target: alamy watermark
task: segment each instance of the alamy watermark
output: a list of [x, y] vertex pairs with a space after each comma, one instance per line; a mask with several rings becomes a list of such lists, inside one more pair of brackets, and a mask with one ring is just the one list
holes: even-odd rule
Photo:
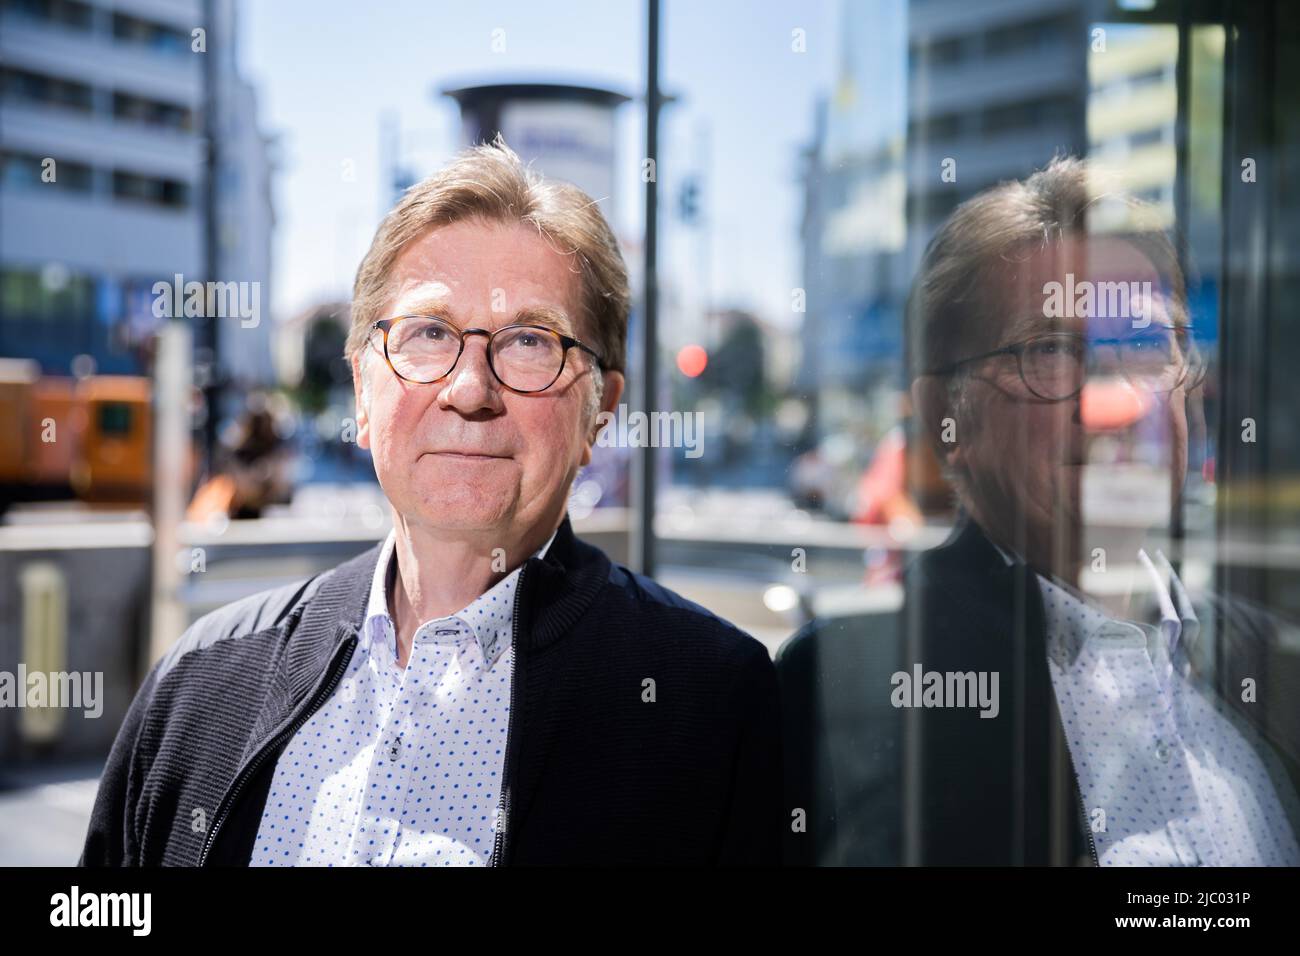
[[982, 671], [954, 672], [923, 671], [922, 664], [913, 664], [912, 672], [898, 671], [891, 676], [891, 704], [896, 708], [979, 708], [981, 718], [995, 718], [1000, 711], [999, 694], [999, 673]]
[[604, 447], [661, 447], [686, 448], [686, 458], [700, 458], [703, 453], [703, 412], [690, 412], [628, 412], [626, 404], [620, 404], [616, 413], [602, 410], [597, 417], [597, 423], [602, 427], [595, 444]]
[[1065, 282], [1049, 281], [1043, 285], [1044, 302], [1043, 313], [1045, 318], [1083, 318], [1102, 317], [1131, 319], [1133, 329], [1144, 329], [1150, 325], [1153, 312], [1153, 284], [1149, 281], [1105, 281], [1075, 280], [1074, 273], [1066, 273]]
[[173, 283], [162, 280], [155, 282], [152, 288], [154, 299], [152, 306], [153, 315], [158, 318], [189, 317], [239, 318], [243, 328], [254, 328], [260, 324], [261, 283], [256, 281], [206, 282], [193, 281], [185, 282], [182, 274], [175, 274]]
[[0, 671], [0, 707], [55, 708], [82, 709], [87, 718], [99, 718], [103, 711], [103, 672], [28, 671], [25, 663], [19, 662], [17, 672]]
[[134, 936], [148, 936], [151, 931], [151, 892], [81, 892], [79, 886], [73, 885], [68, 893], [56, 893], [51, 898], [50, 925], [56, 927], [131, 927]]

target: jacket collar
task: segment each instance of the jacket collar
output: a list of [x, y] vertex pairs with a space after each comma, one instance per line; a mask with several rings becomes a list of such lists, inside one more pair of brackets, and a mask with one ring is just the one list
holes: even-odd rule
[[[920, 759], [939, 769], [939, 779], [978, 779], [989, 806], [1008, 808], [1002, 819], [983, 821], [981, 846], [991, 857], [1028, 865], [1046, 865], [1057, 860], [1062, 848], [1070, 861], [1088, 852], [1074, 775], [1067, 770], [1068, 759], [1057, 762], [1053, 753], [1069, 754], [1047, 665], [1046, 622], [1037, 574], [1015, 553], [1006, 555], [963, 508], [948, 539], [919, 562], [924, 588], [916, 591], [923, 619], [932, 612], [938, 619], [934, 628], [923, 627], [922, 662], [939, 670], [997, 670], [1008, 693], [998, 719], [972, 737], [967, 726], [936, 739]], [[969, 840], [968, 823], [968, 796], [956, 789], [925, 792], [927, 833], [922, 843], [948, 849]], [[990, 762], [1010, 756], [1016, 777], [990, 777], [986, 770]], [[1075, 822], [1066, 828], [1064, 846], [1055, 843], [1056, 819], [1050, 812], [1055, 797], [1060, 820]], [[938, 726], [957, 718], [941, 709], [925, 719]]]
[[[541, 650], [559, 640], [588, 609], [610, 574], [610, 562], [606, 554], [575, 536], [567, 510], [544, 557], [531, 556], [524, 564], [520, 581], [518, 629], [521, 641], [527, 641], [529, 650]], [[314, 595], [301, 606], [297, 617], [290, 620], [291, 635], [287, 647], [287, 676], [293, 701], [301, 701], [319, 681], [342, 643], [359, 635], [364, 622], [370, 589], [383, 545], [379, 541], [369, 549], [324, 574]]]
[[[443, 622], [459, 621], [465, 627], [478, 647], [486, 669], [493, 667], [509, 643], [513, 625], [513, 589], [522, 570], [521, 566], [514, 569], [459, 610], [439, 618], [422, 621], [416, 635], [427, 627], [441, 628]], [[396, 580], [395, 556], [396, 532], [392, 528], [381, 546], [377, 565], [373, 574], [360, 634], [361, 647], [373, 648], [380, 641], [387, 646], [389, 654], [396, 654], [395, 635], [396, 627], [390, 612], [390, 599]], [[510, 594], [511, 611], [503, 618], [495, 618], [489, 624], [484, 612], [490, 604], [504, 599]], [[541, 555], [546, 552], [556, 535], [555, 530], [535, 554]]]
[[968, 580], [971, 586], [981, 591], [988, 586], [1004, 585], [1018, 577], [1032, 578], [1032, 572], [1017, 552], [1008, 553], [998, 546], [965, 509], [960, 509], [955, 517], [953, 526], [947, 539], [938, 547], [926, 555], [927, 563], [932, 563], [945, 574], [961, 580]]

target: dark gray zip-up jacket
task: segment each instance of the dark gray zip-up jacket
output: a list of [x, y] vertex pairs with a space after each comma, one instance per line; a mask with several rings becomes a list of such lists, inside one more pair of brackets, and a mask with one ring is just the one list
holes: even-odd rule
[[[574, 535], [567, 514], [544, 558], [527, 559], [516, 596], [511, 718], [503, 775], [504, 825], [492, 861], [501, 864], [778, 864], [783, 828], [779, 701], [774, 666], [762, 644], [708, 611], [618, 564]], [[237, 601], [196, 621], [152, 669], [138, 692], [107, 759], [79, 866], [248, 864], [278, 755], [294, 733], [337, 687], [356, 645], [380, 548], [379, 544], [326, 573]]]

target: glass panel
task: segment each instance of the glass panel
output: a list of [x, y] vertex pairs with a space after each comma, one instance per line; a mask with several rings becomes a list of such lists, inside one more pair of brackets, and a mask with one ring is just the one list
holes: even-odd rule
[[[775, 647], [784, 696], [790, 860], [826, 864], [1298, 864], [1300, 605], [1300, 516], [1288, 491], [1300, 466], [1300, 442], [1286, 424], [1299, 342], [1284, 323], [1295, 298], [1293, 157], [1297, 128], [1293, 12], [1285, 4], [1129, 3], [973, 5], [955, 0], [815, 4], [790, 31], [790, 63], [759, 76], [745, 63], [705, 72], [690, 51], [703, 17], [674, 4], [665, 45], [667, 86], [683, 94], [665, 124], [665, 205], [662, 337], [674, 409], [700, 415], [705, 454], [661, 451], [671, 472], [657, 503], [664, 579]], [[778, 182], [769, 154], [799, 156], [799, 177]], [[801, 61], [800, 42], [836, 38]]]

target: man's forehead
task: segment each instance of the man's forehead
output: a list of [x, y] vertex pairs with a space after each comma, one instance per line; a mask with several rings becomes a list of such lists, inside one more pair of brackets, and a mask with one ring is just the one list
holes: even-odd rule
[[1052, 279], [1062, 280], [1066, 274], [1072, 274], [1078, 279], [1086, 278], [1095, 281], [1149, 281], [1154, 284], [1162, 281], [1158, 270], [1147, 253], [1132, 242], [1117, 236], [1068, 236], [1042, 245], [1018, 262], [1014, 271], [1027, 285], [1037, 281], [1041, 290], [1041, 283]]
[[409, 305], [414, 303], [445, 304], [450, 303], [453, 294], [450, 286], [441, 281], [409, 275], [396, 278], [390, 287], [391, 297], [394, 301]]
[[392, 286], [391, 310], [399, 313], [436, 314], [469, 322], [471, 315], [480, 314], [484, 310], [510, 321], [522, 318], [535, 323], [551, 326], [560, 331], [571, 332], [575, 326], [562, 297], [536, 293], [533, 289], [520, 294], [517, 290], [501, 288], [478, 289], [480, 301], [467, 301], [447, 283], [434, 279], [406, 276], [397, 279]]
[[387, 281], [388, 300], [393, 304], [428, 303], [475, 310], [486, 307], [496, 313], [513, 312], [526, 308], [549, 309], [570, 313], [582, 306], [581, 272], [575, 269], [572, 257], [559, 253], [537, 230], [520, 223], [486, 222], [471, 219], [436, 227], [409, 241], [392, 262]]
[[1116, 238], [1081, 240], [1069, 237], [1037, 248], [1031, 254], [1007, 262], [985, 273], [985, 301], [1002, 314], [1005, 334], [1015, 334], [1057, 329], [1102, 335], [1117, 322], [1129, 322], [1133, 316], [1148, 316], [1157, 323], [1173, 324], [1172, 292], [1149, 258], [1133, 244]]
[[1004, 327], [1004, 339], [1008, 342], [1015, 341], [1044, 332], [1069, 332], [1096, 338], [1126, 337], [1153, 326], [1162, 328], [1176, 325], [1175, 317], [1158, 291], [1154, 291], [1148, 305], [1132, 308], [1126, 313], [1104, 305], [1087, 315], [1046, 316], [1042, 311], [1010, 312]]

